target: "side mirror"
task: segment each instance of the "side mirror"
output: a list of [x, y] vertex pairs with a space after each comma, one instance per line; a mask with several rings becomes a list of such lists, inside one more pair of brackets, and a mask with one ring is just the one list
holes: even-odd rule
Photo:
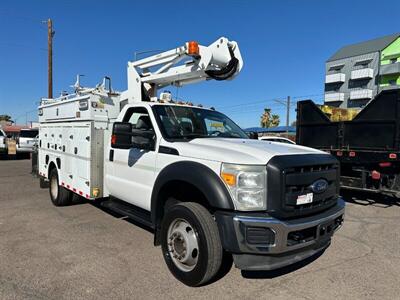
[[256, 132], [248, 132], [248, 135], [250, 139], [254, 139], [258, 140], [258, 133]]
[[154, 150], [155, 144], [155, 134], [153, 130], [149, 130], [133, 129], [132, 134], [132, 146], [136, 148], [147, 150]]
[[111, 140], [111, 146], [114, 148], [126, 149], [130, 149], [132, 146], [132, 124], [128, 122], [115, 122], [113, 125], [112, 135]]

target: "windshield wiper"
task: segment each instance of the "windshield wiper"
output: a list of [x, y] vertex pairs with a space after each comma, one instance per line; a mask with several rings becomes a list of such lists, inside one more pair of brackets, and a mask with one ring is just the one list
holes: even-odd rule
[[201, 138], [205, 138], [209, 137], [209, 136], [201, 134], [191, 133], [187, 133], [189, 134], [177, 135], [172, 136], [169, 138], [176, 139], [188, 139]]

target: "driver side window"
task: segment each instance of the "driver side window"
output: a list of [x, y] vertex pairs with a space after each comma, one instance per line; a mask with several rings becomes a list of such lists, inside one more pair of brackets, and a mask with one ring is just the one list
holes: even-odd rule
[[124, 122], [128, 122], [132, 124], [133, 125], [133, 129], [148, 130], [153, 130], [153, 128], [149, 114], [146, 108], [140, 107], [136, 107], [129, 110], [128, 110], [124, 118]]
[[154, 151], [156, 138], [153, 125], [151, 121], [150, 116], [146, 108], [142, 107], [135, 107], [129, 109], [125, 115], [123, 121], [127, 122], [132, 124], [132, 144], [134, 148], [138, 148], [150, 150]]

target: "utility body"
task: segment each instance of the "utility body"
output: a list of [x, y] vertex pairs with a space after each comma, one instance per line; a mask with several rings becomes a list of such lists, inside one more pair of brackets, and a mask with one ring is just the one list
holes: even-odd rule
[[165, 92], [158, 94], [157, 90], [171, 84], [178, 86], [206, 80], [230, 80], [237, 76], [243, 64], [237, 43], [221, 38], [207, 47], [190, 42], [181, 47], [140, 60], [128, 63], [128, 89], [120, 94], [112, 90], [109, 77], [95, 88], [81, 88], [78, 76], [74, 94], [54, 99], [43, 99], [39, 109], [40, 130], [39, 135], [39, 172], [43, 182], [49, 181], [50, 197], [56, 206], [71, 204], [73, 197], [81, 196], [89, 200], [102, 199], [102, 205], [123, 215], [128, 216], [153, 228], [155, 245], [161, 245], [165, 261], [175, 277], [190, 286], [202, 285], [213, 279], [232, 257], [237, 267], [244, 270], [271, 270], [297, 262], [326, 249], [329, 245], [333, 234], [342, 224], [345, 204], [338, 195], [339, 165], [333, 156], [317, 150], [300, 146], [249, 139], [242, 129], [226, 116], [216, 110], [187, 102], [173, 101], [170, 94]]

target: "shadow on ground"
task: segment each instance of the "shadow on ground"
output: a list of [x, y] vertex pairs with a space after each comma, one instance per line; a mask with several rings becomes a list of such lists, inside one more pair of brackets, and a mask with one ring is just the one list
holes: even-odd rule
[[341, 195], [346, 202], [353, 203], [358, 205], [367, 206], [372, 206], [382, 208], [386, 208], [394, 206], [400, 206], [400, 198], [395, 197], [390, 195], [381, 194], [363, 191], [346, 190], [342, 190]]

